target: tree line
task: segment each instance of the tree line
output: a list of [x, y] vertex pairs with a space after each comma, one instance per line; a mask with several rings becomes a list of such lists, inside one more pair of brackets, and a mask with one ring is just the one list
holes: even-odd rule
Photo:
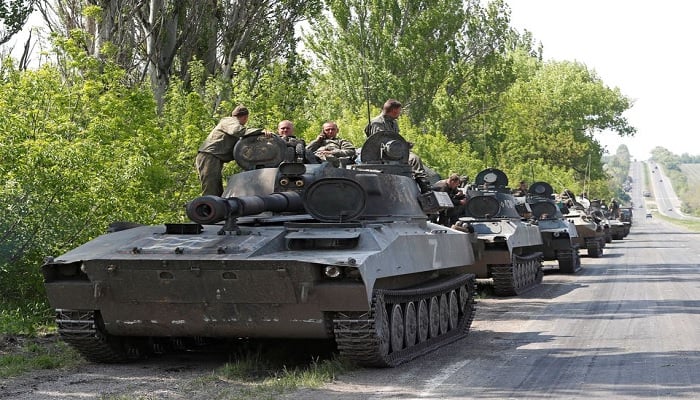
[[[615, 87], [609, 87], [586, 65], [569, 61], [544, 61], [544, 51], [528, 31], [519, 32], [510, 26], [510, 11], [505, 1], [453, 0], [276, 0], [183, 1], [167, 0], [55, 0], [17, 2], [31, 5], [46, 20], [38, 51], [17, 60], [5, 54], [0, 67], [0, 126], [4, 133], [0, 147], [0, 205], [0, 290], [6, 303], [43, 302], [43, 290], [38, 269], [44, 256], [57, 255], [102, 233], [111, 221], [128, 221], [151, 224], [184, 220], [183, 204], [198, 195], [199, 185], [193, 164], [197, 148], [211, 128], [237, 104], [245, 104], [251, 111], [250, 126], [274, 129], [278, 121], [288, 118], [295, 123], [297, 135], [308, 140], [314, 138], [325, 120], [337, 120], [341, 135], [361, 147], [368, 118], [377, 114], [384, 100], [395, 97], [405, 105], [399, 128], [426, 164], [444, 175], [454, 172], [473, 177], [484, 167], [500, 167], [512, 180], [547, 180], [557, 189], [587, 190], [603, 199], [613, 195], [602, 158], [605, 151], [592, 134], [596, 132], [628, 136], [636, 131], [622, 115], [633, 103]], [[0, 34], [9, 26], [11, 10], [0, 9]], [[231, 164], [225, 173], [237, 171]]]

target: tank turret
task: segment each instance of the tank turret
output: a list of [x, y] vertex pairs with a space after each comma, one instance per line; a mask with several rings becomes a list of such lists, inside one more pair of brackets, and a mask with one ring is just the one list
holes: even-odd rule
[[424, 212], [428, 206], [405, 164], [404, 150], [409, 146], [388, 135], [371, 136], [361, 155], [371, 162], [351, 169], [289, 161], [274, 136], [259, 135], [242, 139], [236, 147], [245, 170], [229, 177], [223, 196], [203, 196], [190, 201], [185, 209], [192, 222], [136, 227], [106, 234], [46, 262], [42, 267], [48, 299], [57, 312], [58, 333], [88, 359], [100, 362], [124, 361], [202, 338], [288, 338], [333, 339], [342, 355], [366, 366], [393, 366], [466, 336], [474, 315], [475, 276], [468, 269], [474, 262], [472, 235], [431, 223]]

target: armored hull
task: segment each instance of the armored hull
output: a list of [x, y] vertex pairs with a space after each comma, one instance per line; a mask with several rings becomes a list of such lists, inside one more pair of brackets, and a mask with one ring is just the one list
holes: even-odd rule
[[602, 226], [597, 223], [582, 210], [574, 209], [564, 216], [566, 219], [574, 224], [576, 228], [578, 236], [575, 241], [581, 248], [585, 248], [589, 257], [595, 258], [602, 257], [605, 245], [605, 233]]
[[124, 361], [202, 338], [293, 338], [334, 339], [342, 355], [368, 366], [394, 366], [466, 335], [474, 317], [474, 278], [468, 268], [474, 261], [470, 235], [428, 222], [419, 199], [421, 195], [413, 179], [395, 172], [402, 169], [392, 165], [392, 173], [382, 173], [380, 162], [369, 171], [334, 168], [325, 163], [316, 165], [291, 163], [245, 171], [230, 177], [224, 197], [206, 196], [191, 201], [186, 210], [193, 223], [137, 227], [104, 235], [48, 262], [42, 267], [49, 301], [56, 310], [60, 336], [90, 360], [101, 362]]
[[465, 232], [472, 232], [477, 236], [474, 244], [475, 262], [469, 269], [479, 278], [492, 280], [495, 293], [501, 296], [511, 296], [523, 293], [542, 281], [542, 239], [538, 227], [531, 223], [522, 221], [515, 207], [516, 201], [507, 188], [507, 178], [502, 171], [490, 168], [479, 173], [472, 189], [468, 190], [468, 200], [466, 206], [466, 215], [455, 224], [455, 228]]
[[617, 219], [611, 219], [607, 221], [609, 221], [610, 229], [611, 236], [613, 240], [622, 240], [629, 234], [630, 230], [630, 224], [621, 221]]

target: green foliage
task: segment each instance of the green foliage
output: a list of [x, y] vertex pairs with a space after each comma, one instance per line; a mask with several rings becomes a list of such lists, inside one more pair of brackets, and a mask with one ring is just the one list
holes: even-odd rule
[[18, 300], [12, 303], [5, 301], [0, 302], [0, 332], [9, 335], [28, 335], [32, 336], [36, 334], [41, 326], [54, 323], [54, 311], [50, 309], [43, 299], [39, 301], [26, 301]]
[[310, 90], [308, 67], [307, 63], [295, 57], [284, 62], [276, 62], [261, 70], [247, 70], [244, 62], [240, 61], [235, 68], [241, 71], [233, 80], [232, 104], [226, 104], [225, 115], [237, 104], [244, 104], [252, 111], [248, 125], [252, 127], [263, 127], [276, 132], [278, 122], [285, 119], [293, 120], [296, 131], [304, 131], [308, 126], [309, 115], [305, 111], [303, 107]]
[[[316, 93], [323, 99], [319, 104], [334, 105], [334, 99], [342, 99], [339, 105], [354, 112], [362, 111], [367, 95], [370, 103], [376, 107], [381, 106], [387, 98], [399, 98], [410, 110], [410, 117], [413, 122], [422, 121], [429, 112], [434, 94], [452, 65], [459, 57], [459, 39], [465, 17], [465, 9], [461, 0], [442, 0], [436, 1], [412, 0], [381, 2], [374, 0], [352, 0], [348, 1], [327, 1], [329, 13], [320, 15], [313, 23], [313, 33], [307, 37], [306, 45], [321, 66], [315, 75], [320, 91]], [[468, 1], [470, 5], [478, 6], [479, 1]], [[327, 111], [338, 113], [339, 109]]]
[[[172, 142], [159, 127], [153, 97], [149, 89], [125, 86], [122, 82], [123, 70], [103, 68], [101, 73], [74, 75], [72, 81], [65, 81], [59, 71], [49, 65], [35, 71], [18, 72], [5, 63], [0, 86], [0, 118], [4, 131], [4, 139], [0, 148], [0, 177], [0, 202], [4, 208], [0, 221], [2, 227], [0, 267], [0, 287], [7, 299], [41, 299], [42, 293], [38, 269], [42, 257], [63, 252], [102, 233], [110, 222], [121, 220], [146, 223], [160, 222], [172, 205], [172, 200], [161, 195], [174, 185], [168, 166], [169, 150], [180, 144]], [[89, 60], [80, 70], [90, 70], [92, 64]]]
[[346, 361], [338, 359], [324, 360], [314, 359], [307, 365], [295, 367], [279, 366], [272, 364], [258, 352], [225, 364], [216, 372], [217, 378], [227, 381], [255, 381], [250, 387], [244, 390], [244, 394], [253, 398], [273, 398], [282, 393], [303, 387], [316, 388], [333, 380], [339, 374], [347, 371], [353, 367]]
[[611, 196], [620, 200], [624, 203], [628, 203], [631, 199], [629, 195], [623, 190], [624, 186], [624, 182], [628, 180], [631, 162], [631, 157], [627, 146], [622, 145], [617, 148], [616, 154], [609, 156], [603, 157], [605, 170], [609, 177], [608, 183]]
[[6, 43], [8, 41], [23, 28], [27, 19], [33, 10], [35, 0], [3, 0], [0, 4], [0, 44]]
[[594, 130], [612, 130], [622, 135], [631, 135], [635, 130], [619, 115], [630, 106], [629, 100], [620, 94], [619, 90], [606, 87], [595, 74], [580, 64], [568, 62], [549, 62], [535, 69], [532, 75], [519, 78], [502, 99], [503, 106], [491, 113], [486, 123], [487, 129], [482, 140], [485, 145], [477, 149], [491, 155], [487, 158], [495, 165], [503, 164], [526, 165], [532, 160], [541, 160], [542, 165], [559, 168], [564, 174], [557, 178], [564, 181], [571, 175], [579, 188], [590, 193], [608, 194], [607, 177], [602, 168], [602, 149], [592, 136]]

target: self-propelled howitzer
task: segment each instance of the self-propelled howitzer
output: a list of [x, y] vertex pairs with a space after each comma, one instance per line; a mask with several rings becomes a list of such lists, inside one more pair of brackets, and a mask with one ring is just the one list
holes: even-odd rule
[[554, 188], [546, 182], [539, 181], [530, 185], [525, 201], [531, 211], [531, 218], [533, 222], [539, 228], [543, 243], [541, 249], [544, 260], [557, 260], [560, 272], [565, 273], [574, 273], [581, 268], [579, 252], [579, 246], [576, 242], [579, 234], [574, 223], [565, 218], [558, 206], [552, 197]]
[[476, 176], [474, 185], [466, 191], [468, 199], [465, 209], [465, 215], [455, 224], [455, 228], [467, 232], [473, 232], [478, 238], [474, 246], [476, 259], [470, 270], [479, 278], [492, 280], [495, 293], [502, 296], [518, 295], [532, 288], [541, 282], [543, 277], [542, 266], [542, 240], [538, 227], [522, 220], [516, 209], [516, 202], [508, 186], [508, 178], [502, 170], [489, 168], [482, 171]]
[[[56, 310], [59, 335], [89, 360], [100, 362], [125, 361], [203, 338], [293, 338], [334, 339], [341, 354], [364, 365], [393, 366], [465, 336], [474, 317], [474, 276], [466, 270], [474, 261], [470, 235], [429, 222], [424, 209], [438, 203], [428, 195], [421, 194], [407, 167], [395, 158], [401, 137], [374, 134], [363, 147], [362, 158], [374, 162], [354, 169], [335, 168], [327, 164], [281, 163], [285, 149], [276, 143], [277, 136], [242, 139], [238, 145], [265, 146], [266, 139], [272, 142], [269, 151], [243, 151], [252, 167], [230, 177], [223, 196], [202, 196], [187, 204], [187, 213], [194, 223], [140, 226], [103, 235], [59, 257], [48, 259], [42, 268], [49, 301]], [[255, 154], [264, 154], [265, 160], [253, 160]]]

